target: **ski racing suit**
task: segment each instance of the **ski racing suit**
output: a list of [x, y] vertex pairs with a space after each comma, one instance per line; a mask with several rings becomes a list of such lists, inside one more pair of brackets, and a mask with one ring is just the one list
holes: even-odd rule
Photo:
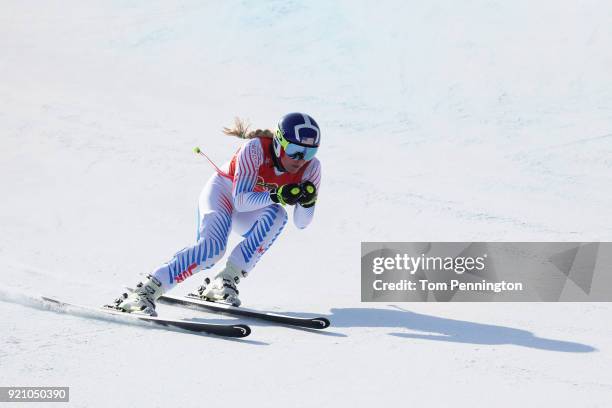
[[[199, 223], [196, 243], [175, 253], [172, 259], [154, 271], [152, 275], [160, 281], [164, 292], [201, 270], [211, 268], [222, 258], [225, 252], [230, 231], [234, 230], [244, 238], [230, 253], [227, 261], [246, 272], [251, 271], [263, 254], [267, 251], [286, 225], [288, 216], [284, 207], [272, 201], [269, 194], [269, 189], [290, 183], [300, 183], [307, 180], [313, 182], [318, 192], [321, 179], [321, 163], [315, 158], [306, 163], [297, 173], [280, 172], [276, 167], [271, 138], [253, 138], [244, 144], [227, 164], [209, 179], [199, 197], [198, 216]], [[315, 206], [305, 208], [296, 203], [293, 213], [293, 221], [296, 227], [302, 229], [309, 225], [313, 217]]]

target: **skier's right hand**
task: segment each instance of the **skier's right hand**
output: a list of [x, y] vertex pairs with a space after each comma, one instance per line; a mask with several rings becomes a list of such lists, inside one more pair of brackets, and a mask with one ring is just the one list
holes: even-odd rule
[[282, 205], [288, 204], [289, 205], [293, 205], [297, 204], [302, 195], [302, 190], [300, 184], [290, 183], [281, 186], [270, 191], [270, 197], [274, 203], [278, 203]]

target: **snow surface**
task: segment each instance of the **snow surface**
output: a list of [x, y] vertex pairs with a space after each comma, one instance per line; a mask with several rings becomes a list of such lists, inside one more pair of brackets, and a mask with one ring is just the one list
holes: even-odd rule
[[[4, 0], [0, 4], [0, 246], [0, 386], [71, 386], [71, 407], [256, 406], [381, 406], [388, 403], [415, 406], [527, 406], [606, 407], [612, 402], [612, 336], [610, 304], [531, 303], [515, 304], [360, 303], [360, 241], [612, 241], [612, 5], [609, 1], [443, 0], [421, 1], [239, 1], [73, 0], [40, 2]], [[191, 151], [197, 144], [220, 164], [241, 144], [219, 133], [238, 114], [260, 127], [273, 127], [281, 114], [296, 110], [309, 112], [323, 127], [323, 185], [314, 223], [303, 232], [290, 225], [240, 288], [244, 305], [276, 311], [325, 314], [334, 326], [322, 333], [250, 321], [254, 333], [243, 341], [138, 327], [44, 310], [30, 296], [44, 294], [94, 306], [108, 301], [194, 239], [197, 195], [213, 169]], [[161, 305], [160, 312], [167, 316], [226, 321], [226, 317]], [[184, 293], [198, 285], [205, 275], [200, 273], [176, 289]]]

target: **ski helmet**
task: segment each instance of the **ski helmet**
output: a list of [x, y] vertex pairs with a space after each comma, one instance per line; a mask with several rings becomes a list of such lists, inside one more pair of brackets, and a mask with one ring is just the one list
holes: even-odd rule
[[303, 113], [289, 113], [280, 119], [273, 141], [275, 155], [279, 158], [284, 154], [295, 160], [304, 160], [309, 161], [316, 155], [320, 142], [320, 130], [318, 125], [312, 117]]

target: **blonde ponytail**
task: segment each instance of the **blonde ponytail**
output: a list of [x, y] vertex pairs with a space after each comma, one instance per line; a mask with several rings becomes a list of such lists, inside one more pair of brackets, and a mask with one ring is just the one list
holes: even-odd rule
[[250, 139], [259, 137], [273, 138], [273, 132], [268, 129], [257, 129], [253, 131], [249, 131], [250, 123], [238, 117], [236, 117], [234, 121], [234, 126], [230, 128], [226, 127], [223, 128], [223, 134], [230, 136], [234, 136], [245, 139]]

